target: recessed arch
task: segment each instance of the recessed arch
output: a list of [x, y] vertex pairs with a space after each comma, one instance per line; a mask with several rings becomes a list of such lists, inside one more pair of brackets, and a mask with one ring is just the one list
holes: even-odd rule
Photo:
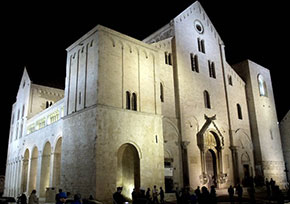
[[131, 193], [134, 188], [139, 189], [140, 187], [140, 157], [137, 149], [134, 145], [129, 143], [126, 143], [121, 146], [120, 147], [117, 152], [117, 177], [116, 186], [123, 186], [123, 194], [127, 197], [131, 198]]
[[26, 149], [24, 153], [22, 167], [22, 177], [21, 186], [22, 192], [27, 192], [28, 172], [29, 158], [30, 154], [29, 149]]
[[59, 137], [55, 145], [54, 151], [53, 154], [53, 171], [52, 182], [52, 186], [57, 187], [57, 189], [60, 185], [60, 181], [61, 163], [61, 157], [62, 141], [62, 137]]
[[49, 187], [50, 181], [50, 168], [51, 150], [51, 146], [50, 142], [46, 142], [43, 149], [42, 153], [41, 168], [40, 186], [39, 193], [40, 197], [45, 197], [46, 188]]
[[31, 163], [30, 167], [29, 178], [29, 185], [28, 192], [30, 192], [35, 189], [36, 189], [37, 175], [38, 167], [37, 169], [38, 165], [38, 154], [39, 154], [37, 146], [34, 146], [33, 150], [32, 151], [31, 159], [30, 163]]

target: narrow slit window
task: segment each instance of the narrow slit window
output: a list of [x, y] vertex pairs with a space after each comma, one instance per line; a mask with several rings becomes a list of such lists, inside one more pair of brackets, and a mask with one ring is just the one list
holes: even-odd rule
[[242, 119], [241, 120], [243, 119], [242, 113], [242, 110], [240, 104], [237, 104], [237, 107], [238, 119]]
[[199, 72], [198, 60], [198, 56], [193, 54], [193, 53], [190, 54], [191, 62], [191, 67], [192, 71]]
[[210, 97], [209, 93], [205, 90], [204, 93], [204, 100], [205, 108], [211, 109]]
[[160, 98], [161, 102], [164, 102], [164, 88], [162, 83], [160, 83]]
[[133, 93], [132, 96], [132, 110], [137, 111], [137, 97], [136, 93]]
[[130, 111], [131, 106], [130, 101], [131, 95], [129, 91], [126, 91], [126, 109], [129, 109]]

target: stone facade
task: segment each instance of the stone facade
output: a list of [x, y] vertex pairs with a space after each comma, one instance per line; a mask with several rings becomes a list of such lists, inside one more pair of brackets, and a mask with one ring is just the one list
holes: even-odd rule
[[[135, 39], [99, 25], [67, 48], [67, 58], [65, 91], [32, 84], [25, 69], [20, 85], [17, 100], [13, 106], [7, 163], [5, 194], [11, 196], [36, 189], [43, 200], [48, 187], [61, 188], [72, 193], [81, 193], [83, 197], [93, 196], [100, 200], [109, 201], [117, 186], [124, 186], [123, 193], [129, 197], [133, 188], [163, 186], [169, 193], [176, 187], [209, 185], [215, 185], [219, 188], [226, 188], [230, 185], [246, 181], [248, 177], [258, 175], [276, 179], [278, 184], [285, 185], [285, 175], [282, 170], [283, 156], [278, 128], [270, 74], [268, 70], [248, 60], [232, 68], [226, 61], [223, 42], [198, 1], [188, 8], [169, 23], [142, 41]], [[261, 84], [267, 87], [261, 95]], [[265, 148], [271, 144], [271, 148]]]
[[290, 175], [290, 140], [289, 142], [290, 134], [290, 111], [288, 111], [286, 115], [284, 117], [280, 123], [280, 131], [282, 143], [284, 156], [285, 161], [288, 172], [288, 181], [289, 183]]

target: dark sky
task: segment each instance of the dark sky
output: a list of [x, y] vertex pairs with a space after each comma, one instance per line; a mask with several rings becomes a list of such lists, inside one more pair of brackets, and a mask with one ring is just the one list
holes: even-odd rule
[[[65, 49], [98, 24], [103, 25], [122, 33], [141, 40], [166, 24], [194, 2], [189, 0], [168, 1], [126, 1], [93, 1], [89, 2], [83, 1], [68, 1], [66, 6], [61, 3], [51, 3], [54, 1], [37, 1], [42, 3], [26, 4], [13, 2], [9, 5], [0, 6], [1, 36], [0, 54], [2, 75], [1, 86], [3, 91], [2, 98], [2, 117], [2, 132], [1, 136], [0, 175], [4, 173], [8, 140], [11, 108], [15, 100], [24, 66], [26, 66], [31, 79], [34, 83], [57, 87], [64, 88], [66, 53]], [[199, 0], [226, 45], [227, 60], [231, 65], [245, 59], [249, 59], [268, 68], [271, 72], [278, 117], [280, 121], [290, 108], [288, 101], [289, 87], [287, 72], [289, 73], [289, 14], [287, 1], [266, 1], [240, 0], [230, 1], [220, 0], [216, 1], [210, 0]]]

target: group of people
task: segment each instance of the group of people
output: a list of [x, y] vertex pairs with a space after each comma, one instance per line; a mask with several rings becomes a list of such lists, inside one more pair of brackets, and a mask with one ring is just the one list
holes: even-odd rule
[[[152, 194], [150, 188], [147, 188], [146, 192], [145, 193], [145, 189], [142, 188], [138, 189], [134, 188], [131, 194], [132, 198], [132, 203], [135, 204], [163, 204], [164, 202], [164, 195], [165, 195], [164, 191], [162, 187], [159, 188], [159, 192], [156, 186], [155, 184], [152, 190]], [[122, 194], [123, 187], [117, 187], [117, 191], [113, 194], [113, 203], [116, 204], [123, 204], [128, 201]]]
[[[31, 194], [30, 195], [28, 200], [28, 204], [39, 204], [39, 200], [36, 194], [36, 190], [32, 190]], [[27, 204], [27, 198], [25, 194], [23, 193], [22, 192], [21, 196], [18, 197], [18, 199], [17, 203], [26, 204]]]
[[199, 185], [194, 191], [195, 192], [191, 192], [189, 187], [183, 188], [180, 191], [177, 187], [175, 192], [177, 203], [178, 204], [197, 204], [195, 203], [204, 204], [212, 204], [217, 203], [217, 200], [215, 187], [213, 184], [210, 188], [210, 190], [208, 190], [208, 188], [204, 186], [201, 189]]
[[[56, 194], [55, 199], [55, 203], [58, 204], [70, 203], [71, 204], [80, 204], [84, 203], [85, 204], [89, 204], [91, 200], [94, 200], [92, 196], [89, 197], [89, 199], [84, 199], [82, 203], [81, 199], [81, 195], [79, 194], [75, 194], [73, 198], [70, 198], [70, 193], [63, 192], [62, 189], [59, 189], [59, 192]], [[24, 193], [20, 196], [18, 198], [18, 204], [39, 204], [39, 199], [36, 194], [36, 190], [32, 190], [32, 191], [28, 199], [28, 203], [27, 202], [27, 198], [25, 194]]]

